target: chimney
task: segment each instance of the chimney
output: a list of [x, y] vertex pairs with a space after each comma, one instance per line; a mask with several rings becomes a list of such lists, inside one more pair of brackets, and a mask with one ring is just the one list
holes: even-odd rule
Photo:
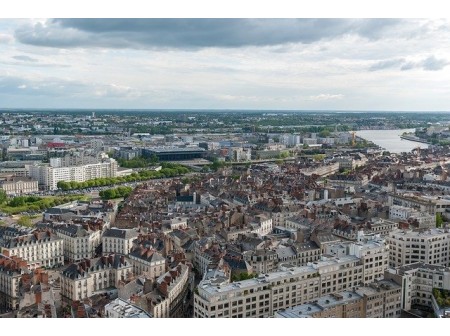
[[40, 304], [42, 301], [42, 292], [40, 291], [38, 292], [36, 292], [35, 295], [35, 302], [36, 304]]
[[76, 314], [77, 318], [84, 318], [85, 316], [85, 311], [82, 303], [80, 302], [77, 308], [77, 310]]

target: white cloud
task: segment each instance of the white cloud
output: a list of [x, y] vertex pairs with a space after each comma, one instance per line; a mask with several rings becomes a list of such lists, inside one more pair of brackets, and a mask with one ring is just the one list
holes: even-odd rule
[[[426, 107], [450, 111], [448, 79], [450, 75], [450, 46], [447, 42], [450, 38], [449, 20], [402, 20], [377, 33], [373, 22], [354, 34], [328, 32], [323, 25], [319, 35], [303, 33], [303, 38], [312, 38], [308, 43], [298, 43], [292, 34], [274, 38], [269, 46], [248, 43], [252, 37], [247, 34], [239, 47], [222, 46], [233, 41], [212, 41], [213, 47], [186, 48], [186, 42], [179, 48], [172, 46], [168, 48], [140, 48], [137, 34], [119, 48], [117, 44], [122, 41], [109, 31], [98, 46], [94, 46], [96, 41], [86, 41], [86, 34], [100, 37], [101, 33], [66, 26], [62, 29], [70, 35], [61, 34], [61, 29], [45, 20], [26, 22], [8, 21], [8, 29], [3, 29], [0, 19], [0, 40], [9, 41], [2, 45], [0, 56], [0, 95], [3, 106], [17, 106], [44, 107], [48, 104], [113, 108], [191, 108], [320, 109], [381, 109], [412, 110]], [[22, 43], [13, 39], [11, 34], [21, 28], [22, 38], [40, 42], [43, 46]], [[276, 44], [284, 38], [295, 42]], [[228, 29], [226, 35], [234, 34], [235, 29]], [[258, 35], [259, 41], [267, 41], [266, 37]], [[275, 29], [259, 27], [254, 31]], [[74, 41], [82, 46], [78, 47], [68, 43]], [[52, 99], [37, 99], [37, 95]], [[189, 44], [196, 40], [191, 35]], [[7, 82], [1, 76], [10, 78]]]
[[339, 100], [345, 97], [344, 96], [343, 94], [318, 94], [320, 95], [309, 96], [308, 99], [311, 100], [315, 101], [332, 100]]

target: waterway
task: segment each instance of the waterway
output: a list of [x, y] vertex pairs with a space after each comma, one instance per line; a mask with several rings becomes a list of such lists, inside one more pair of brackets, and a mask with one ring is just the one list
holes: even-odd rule
[[357, 136], [372, 142], [376, 144], [390, 152], [394, 153], [409, 152], [415, 148], [419, 147], [422, 148], [428, 148], [428, 144], [420, 143], [399, 138], [405, 132], [414, 132], [416, 129], [397, 129], [395, 130], [365, 130], [357, 131], [356, 134]]

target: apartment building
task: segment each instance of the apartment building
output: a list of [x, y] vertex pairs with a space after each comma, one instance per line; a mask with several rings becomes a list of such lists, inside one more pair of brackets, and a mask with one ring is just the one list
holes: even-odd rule
[[416, 211], [429, 213], [434, 216], [436, 213], [436, 204], [430, 199], [425, 199], [425, 198], [412, 195], [403, 194], [403, 195], [391, 193], [388, 197], [388, 205], [391, 206], [397, 205], [399, 206], [411, 208], [416, 210]]
[[416, 210], [415, 209], [397, 205], [389, 206], [389, 218], [392, 219], [407, 220], [409, 219], [417, 222], [417, 227], [419, 228], [430, 229], [436, 227], [436, 221], [435, 216], [425, 212], [421, 212]]
[[18, 309], [19, 305], [19, 285], [22, 274], [22, 268], [26, 268], [26, 262], [20, 258], [16, 257], [8, 257], [0, 254], [0, 313], [5, 312], [9, 310]]
[[63, 224], [53, 226], [53, 231], [57, 237], [61, 238], [64, 242], [63, 246], [64, 248], [64, 260], [71, 262], [78, 262], [84, 259], [89, 259], [94, 258], [97, 248], [101, 242], [101, 230], [97, 229], [98, 230], [85, 229], [82, 225], [76, 224]]
[[363, 279], [363, 268], [358, 257], [350, 256], [339, 258], [332, 258], [312, 263], [307, 266], [297, 267], [282, 267], [281, 271], [259, 275], [257, 278], [231, 283], [224, 281], [218, 283], [213, 279], [203, 280], [198, 287], [198, 292], [194, 297], [194, 317], [269, 317], [279, 310], [289, 308], [295, 305], [313, 301], [321, 296], [334, 293], [357, 286]]
[[276, 252], [272, 250], [260, 249], [261, 250], [250, 251], [246, 251], [242, 253], [244, 259], [252, 268], [253, 272], [258, 274], [265, 273], [273, 272], [277, 270], [278, 260], [278, 256]]
[[29, 165], [27, 169], [29, 170], [29, 176], [37, 180], [42, 188], [48, 190], [56, 190], [58, 181], [68, 181], [82, 182], [93, 179], [98, 178], [116, 177], [117, 175], [118, 166], [117, 161], [111, 158], [108, 158], [96, 163], [87, 164], [75, 166], [68, 166], [54, 167], [47, 164]]
[[275, 318], [389, 318], [401, 317], [401, 287], [392, 281], [383, 280], [359, 287], [354, 287], [352, 291], [344, 291], [334, 294], [323, 296], [313, 302], [295, 306], [291, 308], [279, 310], [275, 314]]
[[112, 228], [106, 230], [103, 235], [101, 239], [102, 245], [102, 251], [104, 254], [115, 253], [119, 254], [128, 255], [133, 247], [133, 241], [139, 236], [138, 232], [134, 229], [122, 229]]
[[367, 285], [356, 287], [352, 290], [364, 298], [364, 317], [369, 318], [396, 318], [400, 317], [402, 308], [401, 305], [401, 296], [402, 286], [391, 280], [381, 279], [383, 280], [376, 281]]
[[133, 271], [137, 276], [144, 275], [148, 278], [151, 279], [158, 277], [165, 272], [166, 261], [164, 257], [153, 249], [142, 246], [136, 246], [128, 255], [128, 256], [133, 267]]
[[322, 253], [321, 249], [316, 243], [311, 241], [299, 243], [292, 243], [294, 244], [283, 246], [285, 245], [278, 246], [276, 250], [277, 255], [278, 263], [288, 263], [294, 266], [305, 266], [310, 262], [314, 262], [320, 260]]
[[373, 219], [371, 223], [370, 222], [370, 227], [369, 231], [372, 233], [381, 235], [382, 236], [386, 236], [391, 232], [397, 229], [398, 227], [398, 223], [389, 220], [378, 218], [377, 219]]
[[64, 240], [51, 233], [50, 231], [36, 231], [32, 233], [12, 238], [3, 242], [2, 251], [0, 252], [9, 257], [17, 256], [27, 261], [27, 267], [30, 269], [35, 269], [41, 267], [54, 267], [63, 265], [64, 259]]
[[372, 240], [365, 242], [346, 242], [331, 244], [325, 246], [325, 254], [335, 256], [333, 257], [354, 256], [360, 259], [364, 269], [364, 275], [362, 281], [364, 284], [368, 284], [383, 278], [384, 272], [388, 267], [389, 253], [388, 247], [383, 240]]
[[93, 259], [86, 259], [78, 263], [71, 264], [60, 273], [61, 285], [61, 295], [65, 298], [72, 301], [82, 300], [112, 287], [118, 287], [119, 283], [129, 278], [133, 275], [133, 267], [130, 261], [124, 255], [112, 254], [111, 255]]
[[433, 288], [450, 290], [450, 268], [437, 265], [433, 265], [422, 262], [418, 262], [407, 265], [403, 265], [394, 269], [388, 269], [385, 273], [385, 279], [390, 279], [402, 286], [402, 295], [401, 308], [408, 311], [415, 307], [414, 305], [426, 306], [432, 308], [433, 304]]
[[4, 190], [7, 195], [13, 196], [17, 196], [32, 193], [38, 192], [38, 181], [32, 179], [28, 177], [18, 177], [11, 175], [2, 175], [0, 178], [0, 189]]
[[426, 230], [410, 230], [391, 232], [385, 241], [390, 245], [389, 256], [389, 267], [398, 267], [412, 263], [421, 262], [433, 265], [438, 265], [448, 267], [450, 261], [449, 257], [450, 239], [450, 234], [447, 229], [430, 229]]
[[324, 296], [311, 303], [308, 303], [296, 306], [286, 309], [282, 309], [276, 312], [274, 317], [277, 318], [359, 318], [364, 317], [364, 302], [362, 297], [358, 294], [351, 291], [345, 291]]
[[213, 268], [217, 265], [222, 257], [225, 256], [225, 251], [213, 240], [209, 238], [204, 238], [194, 242], [194, 251], [193, 262], [195, 267], [198, 272], [202, 275], [208, 271], [208, 269]]
[[264, 236], [272, 232], [273, 223], [271, 218], [267, 218], [266, 216], [262, 215], [259, 215], [255, 216], [255, 221], [254, 221], [248, 224], [251, 228], [251, 233], [255, 233], [261, 236]]
[[155, 290], [143, 296], [139, 301], [139, 305], [148, 312], [150, 312], [155, 318], [184, 317], [185, 307], [185, 302], [189, 287], [189, 283], [192, 279], [190, 274], [190, 266], [180, 262], [176, 267], [172, 268], [167, 272], [159, 276], [156, 280], [156, 286]]
[[107, 318], [151, 318], [152, 316], [140, 308], [124, 300], [118, 298], [104, 306], [104, 316]]

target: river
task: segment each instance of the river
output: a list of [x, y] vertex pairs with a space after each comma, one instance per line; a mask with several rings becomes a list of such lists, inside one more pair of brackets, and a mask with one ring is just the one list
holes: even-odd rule
[[416, 129], [397, 129], [395, 130], [367, 130], [357, 131], [356, 134], [357, 136], [372, 142], [376, 144], [390, 152], [397, 153], [405, 152], [409, 152], [415, 148], [419, 147], [422, 148], [428, 148], [427, 144], [406, 140], [399, 138], [405, 132], [414, 132]]

